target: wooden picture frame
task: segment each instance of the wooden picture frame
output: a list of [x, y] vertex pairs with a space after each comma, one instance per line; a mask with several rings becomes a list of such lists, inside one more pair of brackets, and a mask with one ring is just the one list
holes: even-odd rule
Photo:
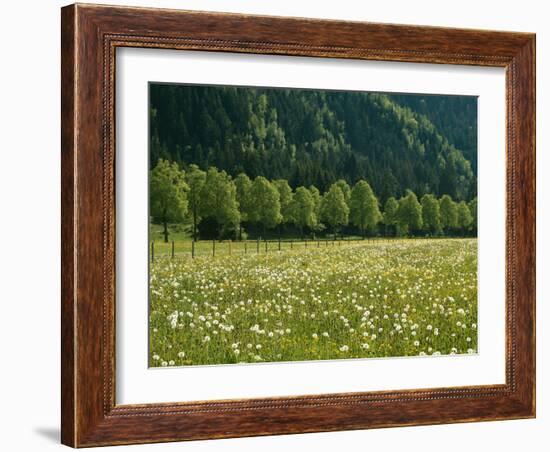
[[[187, 440], [461, 422], [527, 418], [535, 417], [535, 34], [257, 16], [75, 4], [62, 8], [62, 370], [62, 443], [75, 447]], [[500, 385], [253, 399], [116, 406], [115, 402], [115, 107], [115, 50], [119, 47], [138, 47], [358, 59], [503, 67], [506, 71], [506, 384]]]

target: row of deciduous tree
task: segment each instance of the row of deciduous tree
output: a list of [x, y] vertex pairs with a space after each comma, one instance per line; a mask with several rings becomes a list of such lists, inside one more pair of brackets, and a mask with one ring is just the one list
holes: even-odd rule
[[467, 203], [463, 201], [457, 203], [447, 194], [438, 199], [432, 194], [425, 194], [419, 202], [414, 192], [407, 190], [404, 196], [398, 200], [393, 197], [388, 198], [381, 212], [378, 199], [367, 181], [361, 179], [351, 188], [343, 179], [333, 183], [325, 193], [321, 194], [315, 186], [291, 188], [286, 179], [269, 180], [260, 175], [252, 180], [243, 172], [234, 178], [212, 166], [205, 172], [192, 163], [186, 172], [175, 163], [160, 159], [150, 175], [150, 212], [154, 221], [163, 224], [164, 238], [168, 241], [168, 223], [182, 223], [189, 217], [193, 225], [193, 238], [197, 238], [198, 227], [200, 220], [209, 219], [218, 225], [220, 234], [232, 233], [242, 238], [242, 224], [254, 224], [263, 230], [279, 228], [279, 233], [285, 225], [293, 225], [303, 235], [306, 230], [313, 232], [326, 229], [335, 234], [345, 228], [356, 227], [360, 234], [378, 233], [380, 226], [384, 235], [435, 234], [475, 234], [477, 229], [477, 197]]

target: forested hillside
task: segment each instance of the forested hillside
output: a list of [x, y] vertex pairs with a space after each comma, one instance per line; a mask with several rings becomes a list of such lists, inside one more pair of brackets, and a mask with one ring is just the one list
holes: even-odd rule
[[401, 94], [391, 94], [390, 99], [401, 105], [427, 117], [436, 127], [441, 134], [453, 145], [462, 151], [466, 159], [469, 160], [475, 173], [477, 169], [477, 105], [476, 98], [472, 96], [456, 96], [426, 95], [420, 96]]
[[360, 178], [368, 181], [382, 204], [391, 196], [400, 197], [410, 188], [420, 197], [427, 192], [440, 196], [447, 194], [458, 200], [470, 200], [476, 196], [477, 120], [477, 100], [473, 97], [386, 95], [375, 93], [286, 89], [268, 89], [150, 84], [150, 149], [151, 169], [161, 158], [176, 162], [185, 169], [193, 162], [204, 170], [213, 165], [235, 177], [243, 171], [251, 178], [263, 176], [269, 179], [287, 179], [292, 187], [314, 185], [324, 192], [340, 178], [354, 185]]

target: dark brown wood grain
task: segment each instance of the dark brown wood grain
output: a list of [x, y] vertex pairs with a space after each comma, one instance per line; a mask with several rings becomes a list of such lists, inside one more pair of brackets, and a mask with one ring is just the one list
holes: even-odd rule
[[[62, 8], [62, 396], [62, 442], [73, 447], [339, 430], [533, 417], [535, 413], [535, 38], [532, 34], [288, 18], [85, 5], [77, 4]], [[239, 400], [119, 406], [115, 402], [115, 274], [114, 71], [117, 47], [124, 46], [379, 60], [506, 67], [507, 142], [506, 295], [506, 381], [504, 385]]]
[[62, 9], [62, 24], [61, 37], [62, 45], [61, 58], [62, 84], [61, 89], [62, 93], [61, 106], [62, 115], [61, 152], [61, 172], [62, 176], [61, 187], [62, 192], [61, 203], [62, 250], [61, 295], [62, 306], [61, 313], [61, 345], [61, 379], [63, 424], [61, 441], [65, 444], [75, 444], [74, 432], [75, 412], [74, 408], [76, 391], [74, 383], [75, 370], [74, 351], [75, 328], [73, 319], [76, 312], [73, 304], [75, 300], [74, 291], [74, 252], [75, 248], [74, 233], [75, 218], [74, 197], [74, 159], [75, 117], [74, 98], [75, 66], [74, 51], [75, 47], [74, 12], [73, 8]]

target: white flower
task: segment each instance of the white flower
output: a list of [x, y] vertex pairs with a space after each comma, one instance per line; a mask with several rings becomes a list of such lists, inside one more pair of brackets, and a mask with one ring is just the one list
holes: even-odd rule
[[312, 336], [313, 339], [318, 339], [318, 335], [315, 333], [313, 333]]
[[178, 311], [174, 311], [173, 313], [167, 316], [167, 318], [170, 323], [171, 328], [174, 329], [177, 327], [178, 321], [179, 312]]
[[323, 332], [322, 334], [323, 336], [328, 338], [329, 337], [329, 333], [327, 332]]
[[339, 346], [339, 350], [342, 352], [346, 352], [349, 351], [349, 346], [345, 345], [344, 345], [340, 347]]
[[157, 361], [161, 358], [160, 357], [158, 354], [154, 354], [152, 357], [152, 359]]
[[370, 347], [368, 343], [363, 343], [362, 346], [363, 349], [368, 350]]
[[185, 356], [185, 352], [181, 351], [178, 353], [178, 357], [180, 358], [184, 358]]
[[413, 342], [414, 346], [418, 347], [420, 344], [420, 343], [418, 340]]
[[175, 361], [174, 360], [170, 360], [169, 363], [170, 367], [171, 366], [175, 365]]
[[205, 336], [203, 340], [205, 342], [209, 342], [211, 340], [210, 336]]
[[433, 329], [433, 326], [429, 324], [429, 326], [428, 324], [426, 328], [429, 332], [430, 331]]

